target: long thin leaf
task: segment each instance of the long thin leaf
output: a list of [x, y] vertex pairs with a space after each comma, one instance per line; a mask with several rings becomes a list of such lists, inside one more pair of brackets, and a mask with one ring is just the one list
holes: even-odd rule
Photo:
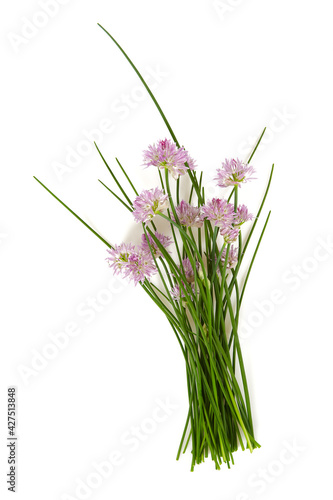
[[135, 194], [138, 196], [139, 193], [138, 192], [134, 186], [128, 175], [125, 170], [122, 166], [118, 159], [119, 158], [115, 158], [118, 164], [122, 171], [132, 188]]
[[62, 205], [71, 213], [85, 226], [96, 236], [105, 244], [110, 248], [112, 248], [111, 244], [100, 235], [80, 217], [71, 209], [61, 200], [50, 190], [37, 178], [33, 176], [38, 183], [47, 191]]
[[132, 206], [132, 202], [121, 185], [117, 179], [115, 175], [109, 166], [101, 152], [98, 147], [96, 143], [94, 143], [97, 150], [104, 163], [108, 170], [111, 175], [122, 193], [130, 205], [131, 206]]
[[119, 201], [131, 212], [132, 212], [131, 206], [130, 208], [116, 193], [115, 193], [106, 185], [99, 179], [98, 180], [113, 196]]
[[156, 99], [143, 77], [137, 68], [129, 57], [126, 53], [110, 33], [102, 26], [98, 22], [98, 26], [109, 36], [119, 49], [125, 57], [138, 76], [154, 103], [158, 110], [174, 141], [178, 147], [180, 147], [179, 143], [166, 117]]

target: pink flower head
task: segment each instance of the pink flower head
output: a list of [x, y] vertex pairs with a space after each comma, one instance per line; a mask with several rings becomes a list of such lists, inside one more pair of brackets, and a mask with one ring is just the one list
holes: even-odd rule
[[[181, 282], [191, 299], [192, 300], [195, 293], [195, 273], [190, 260], [187, 256], [182, 262], [182, 267], [180, 267], [180, 271], [185, 275], [186, 282], [182, 281]], [[180, 300], [180, 297], [185, 298], [184, 290], [178, 285], [180, 284], [175, 284], [175, 285], [170, 292], [172, 296], [175, 300]], [[196, 270], [200, 273], [200, 266], [199, 262], [195, 262]]]
[[[200, 214], [200, 208], [192, 206], [183, 200], [176, 208], [176, 213], [178, 217], [180, 224], [187, 227], [202, 227], [203, 223]], [[175, 220], [172, 214], [172, 219]]]
[[[194, 276], [195, 276], [194, 270], [191, 263], [190, 259], [187, 256], [182, 262], [183, 267], [185, 275], [185, 277], [188, 283], [193, 283], [195, 278]], [[196, 268], [198, 271], [199, 264], [200, 263], [196, 262]]]
[[237, 240], [239, 233], [240, 230], [238, 226], [234, 227], [229, 227], [221, 228], [220, 233], [223, 237], [224, 238], [224, 242], [228, 244], [231, 243], [235, 242]]
[[[238, 249], [234, 248], [232, 244], [229, 249], [227, 265], [227, 269], [230, 269], [235, 267], [237, 263], [238, 259]], [[221, 260], [222, 264], [224, 265], [225, 262], [226, 252], [227, 249], [225, 248], [222, 253]]]
[[183, 146], [179, 149], [173, 141], [166, 139], [157, 141], [157, 145], [153, 144], [148, 146], [148, 149], [143, 152], [144, 165], [149, 166], [155, 166], [161, 169], [167, 168], [174, 179], [178, 179], [178, 177], [185, 174], [187, 169], [193, 170], [195, 167], [195, 163]]
[[201, 207], [201, 211], [202, 217], [206, 218], [215, 224], [215, 225], [223, 228], [231, 226], [234, 220], [234, 206], [223, 199], [214, 198]]
[[[184, 275], [187, 283], [193, 283], [195, 279], [195, 272], [192, 266], [190, 259], [188, 257], [182, 260], [182, 266], [177, 266], [179, 267], [179, 271]], [[200, 270], [200, 265], [198, 261], [197, 260], [195, 264], [197, 272], [201, 271]]]
[[142, 191], [140, 195], [134, 200], [133, 205], [134, 208], [133, 213], [134, 218], [136, 222], [147, 222], [151, 220], [158, 211], [162, 211], [168, 208], [168, 195], [164, 194], [162, 190], [157, 187], [151, 189]]
[[109, 266], [114, 270], [114, 274], [118, 274], [123, 273], [126, 268], [128, 264], [129, 258], [135, 251], [135, 247], [131, 243], [127, 244], [123, 243], [119, 245], [115, 245], [113, 249], [106, 249], [111, 256], [106, 258], [107, 262], [108, 260]]
[[[185, 298], [185, 294], [178, 284], [176, 284], [170, 291], [170, 293], [173, 299], [179, 301], [181, 296], [181, 298]], [[183, 282], [184, 288], [185, 288], [188, 295], [190, 296], [191, 300], [193, 300], [193, 295], [195, 292], [195, 286], [193, 282], [191, 285], [186, 285]], [[191, 287], [191, 290], [188, 289], [189, 286]]]
[[225, 159], [225, 162], [222, 162], [222, 168], [217, 170], [217, 177], [213, 180], [218, 180], [217, 185], [221, 187], [236, 186], [241, 186], [241, 184], [254, 179], [251, 175], [255, 172], [254, 168], [245, 163], [241, 161], [237, 158], [238, 159], [230, 159], [232, 160]]
[[[153, 239], [151, 235], [147, 234], [147, 236], [144, 232], [141, 237], [141, 244], [140, 249], [141, 249], [143, 253], [151, 254], [151, 250], [156, 258], [162, 256], [162, 253]], [[173, 242], [171, 238], [165, 235], [161, 234], [156, 231], [155, 236], [164, 248], [165, 248], [172, 244]], [[149, 245], [150, 244], [151, 249], [150, 251]], [[149, 243], [148, 245], [148, 241], [149, 239]]]
[[146, 278], [149, 282], [152, 275], [156, 274], [157, 270], [153, 260], [150, 255], [149, 255], [140, 251], [134, 253], [129, 256], [128, 263], [124, 271], [124, 277], [127, 277], [134, 282], [134, 285], [136, 285], [140, 282], [144, 282]]
[[240, 205], [239, 207], [238, 205], [237, 212], [235, 218], [234, 224], [237, 226], [239, 226], [248, 221], [253, 219], [253, 214], [249, 213], [247, 207], [244, 205]]
[[127, 277], [134, 282], [135, 286], [139, 282], [143, 282], [146, 278], [150, 281], [151, 276], [157, 272], [157, 270], [151, 255], [143, 253], [140, 248], [137, 252], [134, 246], [135, 245], [122, 243], [121, 245], [117, 245], [112, 249], [107, 250], [110, 255], [106, 259], [113, 270], [114, 274], [120, 274], [124, 277]]

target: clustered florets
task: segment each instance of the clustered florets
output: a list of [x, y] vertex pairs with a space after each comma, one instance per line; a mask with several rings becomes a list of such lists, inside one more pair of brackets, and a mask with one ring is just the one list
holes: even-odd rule
[[217, 175], [215, 179], [217, 181], [217, 185], [221, 187], [236, 186], [241, 187], [241, 184], [246, 182], [250, 180], [254, 180], [255, 178], [250, 176], [255, 173], [254, 168], [245, 163], [241, 161], [237, 158], [238, 159], [225, 160], [225, 162], [222, 162], [222, 168], [217, 170]]
[[[187, 227], [196, 227], [200, 228], [204, 224], [200, 212], [200, 208], [192, 206], [183, 200], [179, 205], [175, 207], [176, 214], [181, 225]], [[175, 220], [175, 217], [171, 213], [172, 220]]]
[[161, 170], [166, 169], [169, 171], [174, 179], [178, 179], [178, 177], [184, 175], [188, 169], [193, 170], [195, 167], [195, 163], [183, 146], [178, 149], [176, 144], [170, 140], [165, 139], [157, 141], [157, 144], [149, 145], [147, 150], [143, 151], [144, 159], [144, 164], [146, 167], [151, 166], [155, 166]]
[[159, 211], [163, 211], [168, 208], [168, 195], [163, 192], [160, 188], [157, 187], [152, 189], [142, 191], [140, 195], [136, 197], [133, 203], [133, 214], [134, 218], [137, 223], [141, 222], [145, 223], [150, 221]]
[[[120, 274], [124, 277], [127, 277], [134, 282], [135, 285], [140, 282], [144, 282], [147, 277], [148, 282], [153, 275], [157, 273], [157, 269], [154, 261], [154, 257], [157, 258], [161, 256], [161, 253], [156, 243], [150, 235], [142, 234], [141, 244], [137, 247], [131, 244], [122, 243], [121, 245], [116, 245], [112, 248], [107, 250], [110, 255], [106, 259], [113, 270], [115, 274]], [[171, 238], [161, 234], [156, 231], [154, 237], [165, 247], [166, 247], [172, 244]]]

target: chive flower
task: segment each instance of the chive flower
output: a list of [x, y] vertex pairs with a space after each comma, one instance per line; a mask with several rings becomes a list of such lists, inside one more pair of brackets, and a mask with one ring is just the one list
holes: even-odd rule
[[214, 198], [201, 207], [201, 213], [202, 217], [214, 223], [214, 225], [223, 228], [229, 227], [233, 224], [234, 220], [234, 204], [229, 203], [224, 199]]
[[[231, 269], [235, 267], [238, 261], [238, 249], [231, 245], [229, 249], [228, 255], [227, 266], [226, 264], [227, 269]], [[226, 256], [226, 252], [227, 250], [225, 247], [222, 253], [221, 260], [221, 261], [224, 266]]]
[[112, 269], [115, 274], [119, 274], [123, 273], [128, 263], [130, 255], [132, 255], [135, 250], [135, 246], [131, 243], [127, 244], [123, 242], [122, 244], [113, 246], [115, 247], [106, 250], [111, 255], [106, 258], [109, 265]]
[[[188, 227], [196, 227], [200, 228], [204, 224], [201, 215], [200, 208], [193, 206], [186, 202], [187, 201], [182, 200], [179, 205], [175, 207], [176, 213], [178, 218], [181, 225]], [[172, 219], [175, 220], [173, 214], [171, 214]]]
[[153, 260], [151, 256], [144, 252], [139, 251], [133, 253], [129, 256], [128, 263], [124, 270], [124, 277], [128, 277], [136, 286], [139, 282], [143, 283], [146, 279], [150, 281], [152, 276], [157, 273], [157, 269]]
[[[169, 291], [171, 295], [174, 300], [179, 301], [181, 297], [182, 298], [186, 298], [185, 293], [183, 289], [178, 285], [180, 284], [175, 284], [173, 288]], [[183, 285], [186, 290], [186, 293], [190, 296], [191, 300], [193, 300], [193, 296], [195, 292], [195, 287], [194, 283], [189, 284], [185, 284], [182, 282]]]
[[[143, 233], [141, 237], [141, 243], [140, 248], [143, 253], [151, 254], [151, 251], [156, 258], [161, 257], [162, 253], [151, 235]], [[166, 248], [173, 243], [172, 238], [160, 233], [156, 231], [154, 235], [162, 246]]]
[[162, 170], [167, 169], [175, 180], [179, 178], [177, 177], [184, 175], [188, 169], [193, 170], [196, 166], [194, 161], [184, 147], [178, 148], [174, 142], [168, 139], [166, 139], [157, 141], [157, 144], [149, 145], [147, 150], [143, 151], [143, 158], [145, 167], [154, 166]]
[[240, 230], [238, 226], [232, 227], [227, 227], [221, 228], [220, 233], [223, 236], [224, 240], [225, 243], [229, 244], [236, 241], [239, 235], [239, 232]]
[[132, 244], [121, 243], [120, 245], [116, 245], [112, 248], [107, 250], [110, 256], [106, 258], [115, 275], [116, 274], [121, 274], [123, 278], [128, 278], [136, 285], [140, 282], [144, 282], [146, 278], [149, 282], [153, 275], [157, 273], [157, 270], [153, 260], [152, 256], [143, 251], [140, 247], [137, 251], [134, 245]]
[[248, 221], [252, 221], [254, 217], [253, 214], [252, 214], [248, 212], [248, 209], [244, 204], [237, 207], [237, 213], [235, 214], [234, 225], [239, 226], [243, 224]]
[[156, 187], [148, 190], [143, 190], [140, 195], [136, 197], [133, 203], [134, 208], [133, 213], [134, 218], [137, 223], [141, 222], [145, 223], [149, 221], [160, 211], [166, 210], [169, 206], [168, 201], [168, 195], [163, 192], [160, 188]]
[[237, 158], [238, 159], [225, 159], [225, 162], [222, 162], [222, 168], [217, 170], [217, 176], [213, 179], [217, 181], [217, 185], [221, 187], [236, 186], [242, 187], [241, 186], [242, 183], [246, 183], [247, 181], [255, 179], [254, 177], [251, 177], [255, 172], [254, 168], [245, 163], [241, 161]]

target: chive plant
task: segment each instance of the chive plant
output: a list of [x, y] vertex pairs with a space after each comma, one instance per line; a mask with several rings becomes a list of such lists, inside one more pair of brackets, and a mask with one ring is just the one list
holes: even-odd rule
[[[158, 141], [143, 152], [144, 165], [158, 168], [160, 185], [138, 192], [125, 169], [117, 158], [116, 163], [126, 185], [122, 184], [114, 170], [109, 165], [96, 144], [96, 149], [118, 190], [118, 194], [103, 182], [99, 181], [133, 216], [136, 223], [142, 225], [141, 244], [125, 243], [112, 245], [82, 219], [40, 181], [36, 180], [99, 239], [107, 246], [108, 255], [107, 260], [113, 271], [139, 285], [162, 311], [175, 335], [184, 356], [189, 407], [177, 454], [177, 461], [190, 445], [192, 454], [191, 471], [209, 455], [219, 470], [223, 461], [229, 468], [234, 462], [233, 454], [239, 447], [252, 451], [260, 446], [255, 439], [249, 392], [238, 331], [240, 312], [246, 286], [270, 216], [269, 211], [252, 255], [240, 281], [242, 264], [261, 214], [272, 179], [274, 164], [271, 169], [267, 186], [257, 214], [253, 216], [244, 204], [239, 204], [239, 188], [253, 178], [254, 170], [250, 163], [263, 136], [264, 130], [246, 163], [236, 159], [226, 159], [217, 171], [216, 182], [221, 191], [231, 186], [231, 192], [228, 198], [223, 197], [206, 200], [202, 172], [198, 174], [195, 162], [184, 147], [180, 145], [165, 115], [139, 71], [120, 45], [103, 27], [99, 25], [121, 51], [140, 79], [154, 103], [166, 126], [171, 138]], [[191, 185], [186, 198], [182, 196], [181, 182], [186, 176]], [[160, 220], [170, 226], [168, 235], [158, 229]], [[246, 222], [250, 226], [244, 239], [243, 226]]]

